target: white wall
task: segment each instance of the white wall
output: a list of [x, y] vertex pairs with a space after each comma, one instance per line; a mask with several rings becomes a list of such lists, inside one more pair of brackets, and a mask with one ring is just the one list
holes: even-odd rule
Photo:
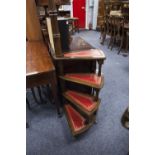
[[98, 8], [99, 0], [94, 0], [94, 4], [93, 17], [93, 29], [95, 30], [97, 26], [97, 20], [98, 12]]
[[87, 30], [89, 27], [90, 22], [92, 24], [92, 28], [95, 30], [97, 25], [97, 21], [98, 9], [98, 4], [99, 0], [85, 0], [87, 1], [86, 6], [87, 4], [86, 16], [87, 20], [86, 25]]

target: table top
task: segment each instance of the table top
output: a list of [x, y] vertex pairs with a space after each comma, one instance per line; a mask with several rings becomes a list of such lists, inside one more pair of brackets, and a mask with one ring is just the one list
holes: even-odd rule
[[68, 20], [66, 21], [71, 20], [78, 20], [80, 18], [74, 17], [58, 17], [57, 20], [59, 21], [64, 20]]
[[29, 76], [43, 73], [48, 72], [55, 70], [55, 68], [53, 64], [52, 60], [48, 52], [48, 50], [44, 42], [42, 41], [33, 41], [29, 42], [26, 42], [26, 76]]
[[58, 22], [59, 21], [64, 20], [69, 20], [69, 17], [57, 17]]

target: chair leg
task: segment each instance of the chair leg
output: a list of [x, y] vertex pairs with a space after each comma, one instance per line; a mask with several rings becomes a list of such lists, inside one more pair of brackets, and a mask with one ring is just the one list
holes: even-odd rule
[[26, 128], [29, 128], [29, 125], [27, 121], [26, 124]]
[[115, 41], [115, 36], [113, 36], [112, 39], [111, 45], [111, 49], [112, 51]]
[[35, 102], [39, 104], [39, 102], [35, 94], [34, 88], [31, 88], [32, 94], [35, 101]]
[[126, 41], [126, 46], [125, 51], [127, 54], [127, 50], [129, 49], [129, 37], [128, 35]]
[[72, 20], [71, 24], [71, 28], [72, 26], [71, 30], [72, 36], [74, 33], [74, 25], [73, 27], [74, 24]]
[[112, 34], [113, 38], [112, 39], [111, 50], [112, 50], [114, 45], [117, 38], [117, 33], [115, 29], [115, 27]]
[[124, 41], [124, 37], [121, 37], [121, 41], [119, 49], [117, 54], [120, 54], [121, 50], [123, 46]]
[[27, 98], [26, 99], [26, 103], [28, 107], [29, 111], [31, 109], [30, 104]]
[[110, 48], [111, 43], [112, 44], [113, 37], [112, 34], [109, 42], [108, 48]]
[[56, 73], [54, 72], [52, 72], [52, 76], [51, 74], [53, 80], [51, 82], [51, 95], [53, 96], [55, 104], [57, 111], [59, 117], [62, 117], [62, 114], [60, 106], [60, 102], [57, 95], [58, 95], [57, 86]]
[[41, 90], [39, 85], [38, 88], [37, 86], [39, 96], [42, 104], [43, 103], [45, 102], [41, 94]]
[[98, 110], [94, 113], [95, 117], [95, 122], [93, 123], [97, 124], [97, 116]]
[[77, 20], [77, 24], [78, 34], [79, 32], [79, 20]]
[[104, 42], [106, 37], [106, 33], [104, 32], [103, 32], [101, 44], [104, 45]]
[[45, 94], [48, 99], [50, 100], [51, 104], [55, 104], [53, 97], [51, 94], [52, 94], [51, 89], [49, 84], [46, 85], [47, 93]]

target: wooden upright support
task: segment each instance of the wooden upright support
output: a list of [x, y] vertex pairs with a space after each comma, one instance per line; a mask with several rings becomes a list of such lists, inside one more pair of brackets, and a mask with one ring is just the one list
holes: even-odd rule
[[56, 7], [54, 0], [49, 0], [49, 5], [48, 3], [49, 9], [49, 17], [51, 18], [51, 22], [53, 34], [54, 44], [55, 50], [55, 54], [57, 57], [61, 57], [63, 56], [60, 43], [60, 34], [58, 26], [57, 15], [58, 15]]

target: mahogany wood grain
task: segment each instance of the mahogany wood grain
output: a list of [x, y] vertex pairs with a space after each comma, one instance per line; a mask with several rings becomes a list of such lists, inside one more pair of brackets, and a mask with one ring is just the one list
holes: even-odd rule
[[26, 60], [27, 64], [26, 65], [26, 72], [27, 76], [35, 74], [40, 74], [45, 72], [54, 71], [55, 69], [55, 68], [51, 60], [50, 56], [48, 52], [48, 50], [43, 41], [33, 41], [31, 42], [27, 42], [26, 45]]
[[52, 93], [51, 96], [53, 96], [57, 110], [57, 111], [60, 116], [60, 105], [57, 94], [58, 94], [57, 87], [57, 82], [56, 77], [55, 68], [52, 61], [47, 48], [44, 42], [42, 41], [34, 41], [30, 42], [27, 42], [26, 45], [26, 87], [28, 88], [32, 88], [36, 86], [47, 84], [51, 84]]
[[98, 11], [97, 22], [97, 28], [100, 28], [103, 23], [104, 19], [104, 14], [105, 16], [104, 12], [105, 8], [104, 9], [105, 5], [104, 7], [104, 1], [103, 0], [99, 0], [99, 2], [97, 3], [99, 3], [98, 7]]
[[26, 0], [26, 36], [29, 41], [41, 40], [43, 39], [41, 31], [41, 29], [38, 16], [37, 15], [37, 11], [36, 7], [35, 0]]

